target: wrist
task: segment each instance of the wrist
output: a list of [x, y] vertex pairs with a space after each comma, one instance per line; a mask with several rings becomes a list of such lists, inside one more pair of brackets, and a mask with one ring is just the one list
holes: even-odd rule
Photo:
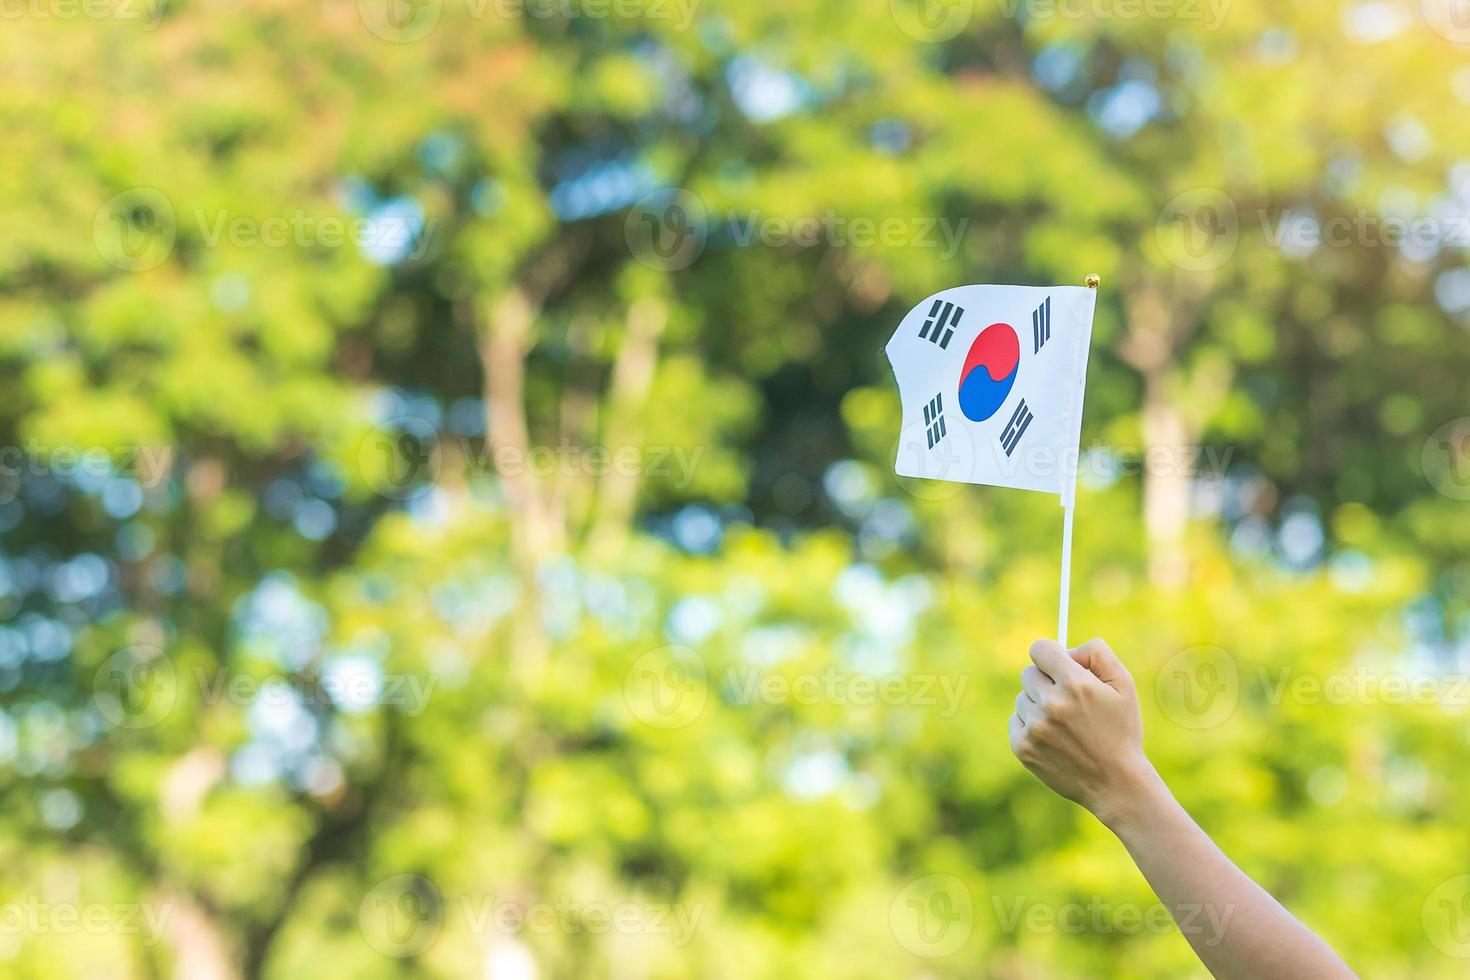
[[1167, 786], [1147, 758], [1141, 756], [1120, 770], [1118, 782], [1111, 793], [1093, 809], [1094, 815], [1121, 839], [1144, 828], [1150, 818], [1163, 812], [1173, 801]]

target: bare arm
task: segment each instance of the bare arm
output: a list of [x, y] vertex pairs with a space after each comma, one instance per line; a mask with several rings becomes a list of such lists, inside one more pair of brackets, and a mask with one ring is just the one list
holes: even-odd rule
[[1217, 980], [1333, 980], [1356, 977], [1337, 955], [1230, 860], [1182, 809], [1143, 753], [1140, 713], [1133, 678], [1103, 641], [1094, 640], [1068, 653], [1055, 641], [1040, 640], [1030, 650], [1033, 665], [1024, 670], [1015, 713], [1009, 718], [1011, 747], [1023, 764], [1055, 792], [1086, 807], [1118, 836], [1205, 966]]

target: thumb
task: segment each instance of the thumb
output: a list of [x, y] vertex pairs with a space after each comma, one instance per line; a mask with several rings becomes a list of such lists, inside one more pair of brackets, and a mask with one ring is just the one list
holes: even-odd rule
[[1080, 665], [1087, 669], [1105, 684], [1119, 691], [1132, 691], [1134, 686], [1131, 675], [1121, 661], [1101, 638], [1094, 638], [1081, 646], [1070, 651], [1072, 658]]

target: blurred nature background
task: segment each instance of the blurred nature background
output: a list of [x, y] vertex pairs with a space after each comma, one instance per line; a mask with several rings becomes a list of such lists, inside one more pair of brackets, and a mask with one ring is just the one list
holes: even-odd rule
[[0, 795], [0, 975], [45, 978], [1200, 977], [1201, 970], [1115, 839], [1012, 760], [1005, 730], [1029, 642], [1054, 631], [1061, 513], [1053, 496], [894, 478], [899, 399], [880, 348], [905, 312], [933, 290], [969, 282], [1102, 283], [1086, 404], [1071, 639], [1105, 636], [1139, 678], [1150, 753], [1181, 799], [1225, 849], [1371, 978], [1460, 977], [1470, 968], [1470, 682], [1470, 268], [1470, 14], [1452, 0], [1284, 3], [1261, 0], [315, 0], [30, 0], [5, 6], [0, 34]]

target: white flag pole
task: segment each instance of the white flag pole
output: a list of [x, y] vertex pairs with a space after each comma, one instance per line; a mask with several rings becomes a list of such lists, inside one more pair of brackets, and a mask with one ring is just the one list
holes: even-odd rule
[[1071, 557], [1073, 533], [1074, 504], [1070, 502], [1064, 505], [1064, 517], [1058, 627], [1058, 639], [1064, 649], [1068, 649], [1067, 636]]
[[[1068, 628], [1070, 579], [1075, 503], [1076, 471], [1074, 467], [1071, 484], [1065, 488], [1062, 501], [1064, 513], [1058, 625], [1058, 640], [1064, 649], [1068, 649]], [[1081, 356], [1082, 379], [1078, 387], [1074, 426], [1076, 434], [1073, 447], [1080, 453], [1080, 435], [1087, 360], [1089, 356], [1091, 325], [1089, 321]], [[1100, 287], [1100, 277], [1094, 273], [1086, 277], [1085, 284], [1089, 289], [1096, 290]], [[1095, 292], [1093, 306], [1095, 312]]]

